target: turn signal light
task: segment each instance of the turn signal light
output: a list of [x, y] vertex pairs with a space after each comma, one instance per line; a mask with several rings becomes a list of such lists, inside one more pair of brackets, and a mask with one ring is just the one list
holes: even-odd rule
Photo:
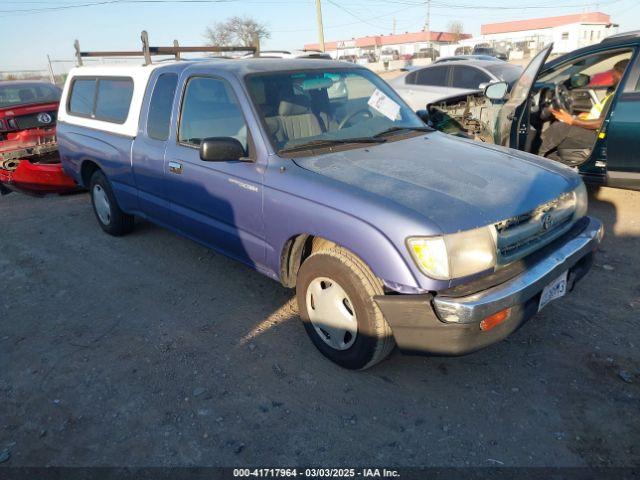
[[480, 329], [483, 331], [487, 331], [495, 327], [503, 322], [509, 318], [511, 312], [511, 308], [507, 308], [492, 315], [486, 318], [480, 322]]

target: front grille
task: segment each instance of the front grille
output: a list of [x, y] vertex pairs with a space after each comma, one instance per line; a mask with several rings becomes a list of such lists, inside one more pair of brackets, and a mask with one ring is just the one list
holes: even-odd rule
[[[13, 119], [12, 123], [15, 129], [21, 130], [41, 127], [39, 128], [53, 127], [56, 123], [57, 111], [50, 111], [48, 112], [40, 112], [32, 114], [17, 116]], [[41, 114], [47, 115], [43, 119]], [[50, 120], [49, 122], [41, 120]]]
[[569, 192], [526, 213], [503, 221], [495, 225], [497, 245], [498, 265], [506, 265], [535, 251], [549, 243], [569, 229], [573, 223], [576, 204], [576, 200], [574, 192]]

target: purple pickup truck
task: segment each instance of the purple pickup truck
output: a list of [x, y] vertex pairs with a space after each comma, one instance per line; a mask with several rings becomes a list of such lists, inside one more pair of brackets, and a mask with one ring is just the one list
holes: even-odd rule
[[477, 350], [505, 338], [548, 303], [566, 294], [589, 269], [603, 234], [601, 222], [587, 215], [587, 192], [578, 174], [558, 163], [506, 148], [480, 144], [431, 130], [382, 79], [365, 67], [326, 60], [253, 59], [163, 62], [145, 66], [120, 65], [80, 67], [71, 71], [64, 88], [58, 119], [59, 148], [64, 171], [89, 191], [99, 225], [110, 235], [123, 235], [133, 229], [136, 216], [166, 227], [244, 263], [296, 291], [300, 317], [312, 342], [327, 358], [346, 368], [363, 369], [378, 363], [397, 345], [403, 352], [458, 355]]

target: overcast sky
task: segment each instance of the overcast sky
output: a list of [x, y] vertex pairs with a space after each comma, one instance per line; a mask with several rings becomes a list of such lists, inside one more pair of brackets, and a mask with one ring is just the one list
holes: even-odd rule
[[[314, 0], [162, 0], [137, 0], [135, 4], [127, 0], [0, 0], [0, 70], [35, 69], [46, 68], [46, 53], [54, 59], [73, 59], [73, 40], [79, 38], [83, 50], [140, 49], [139, 34], [142, 29], [149, 31], [151, 45], [169, 45], [175, 37], [184, 45], [202, 45], [204, 27], [234, 15], [249, 15], [266, 24], [272, 36], [262, 47], [284, 49], [301, 48], [303, 44], [317, 41], [317, 32]], [[610, 14], [613, 21], [620, 24], [620, 31], [640, 29], [640, 0], [538, 0], [432, 0], [431, 30], [444, 31], [451, 20], [460, 20], [469, 34], [479, 34], [480, 24], [598, 10]], [[370, 34], [391, 33], [394, 16], [398, 32], [421, 30], [426, 18], [426, 1], [417, 0], [322, 0], [326, 40], [345, 39]], [[57, 64], [56, 70], [62, 70], [64, 64]]]

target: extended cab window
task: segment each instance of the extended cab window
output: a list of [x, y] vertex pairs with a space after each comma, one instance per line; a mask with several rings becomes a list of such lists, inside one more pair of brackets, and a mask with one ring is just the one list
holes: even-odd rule
[[188, 81], [183, 100], [178, 136], [179, 142], [192, 145], [199, 145], [203, 139], [211, 137], [231, 137], [237, 139], [248, 152], [246, 124], [237, 99], [228, 83], [221, 79], [205, 77], [193, 77]]
[[133, 80], [129, 78], [76, 78], [73, 82], [68, 107], [69, 113], [77, 115], [114, 123], [124, 123], [127, 118], [133, 93]]
[[150, 103], [147, 124], [147, 133], [149, 137], [158, 140], [167, 140], [169, 134], [171, 111], [177, 84], [177, 74], [171, 73], [167, 73], [159, 76], [153, 91]]

